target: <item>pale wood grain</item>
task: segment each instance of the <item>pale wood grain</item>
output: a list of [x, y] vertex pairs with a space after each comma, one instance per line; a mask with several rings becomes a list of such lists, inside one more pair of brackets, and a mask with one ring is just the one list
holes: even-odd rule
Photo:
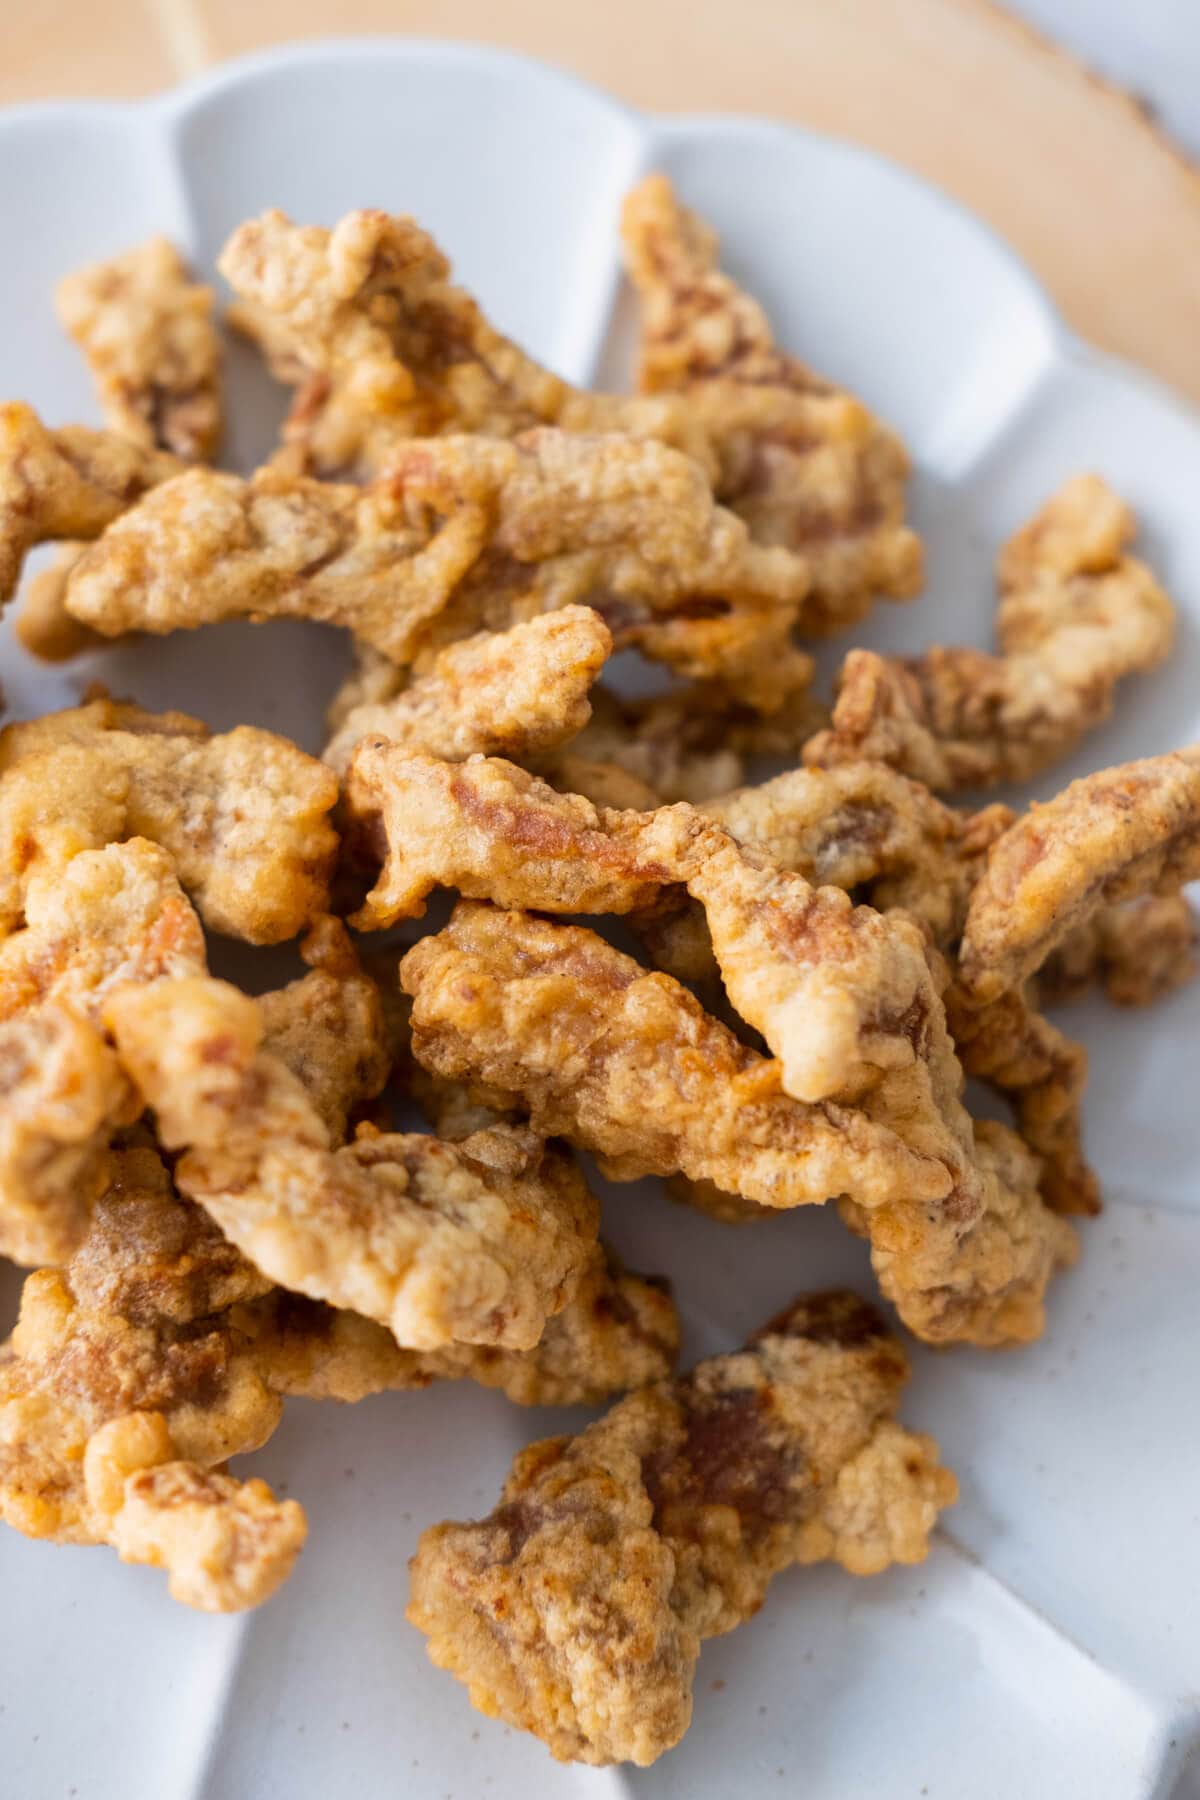
[[122, 98], [155, 91], [177, 79], [177, 70], [157, 23], [153, 0], [106, 0], [102, 8], [92, 0], [9, 0], [3, 7], [3, 53], [0, 57], [0, 103], [71, 97]]
[[[972, 207], [1011, 241], [1046, 283], [1069, 319], [1087, 338], [1151, 368], [1200, 401], [1200, 178], [1127, 97], [1100, 82], [985, 0], [682, 0], [389, 0], [152, 0], [163, 44], [184, 74], [205, 54], [225, 56], [276, 41], [331, 32], [400, 32], [497, 42], [562, 63], [641, 106], [670, 110], [738, 110], [792, 119], [863, 142], [920, 172]], [[116, 76], [115, 36], [144, 0], [109, 0], [101, 27], [89, 0], [56, 0], [60, 18], [76, 11], [77, 37], [97, 46], [97, 76], [125, 91], [142, 84], [142, 73]], [[46, 70], [47, 93], [71, 86]]]

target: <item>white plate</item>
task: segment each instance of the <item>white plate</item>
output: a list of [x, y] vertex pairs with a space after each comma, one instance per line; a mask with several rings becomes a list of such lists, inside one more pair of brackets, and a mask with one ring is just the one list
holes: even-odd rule
[[[263, 1612], [240, 1621], [201, 1618], [171, 1604], [158, 1574], [123, 1568], [105, 1551], [59, 1549], [0, 1534], [0, 1790], [20, 1800], [239, 1800], [520, 1795], [744, 1796], [803, 1791], [808, 1800], [903, 1796], [1132, 1800], [1169, 1791], [1196, 1736], [1200, 1665], [1200, 1452], [1197, 1445], [1200, 1146], [1195, 1065], [1200, 988], [1139, 1019], [1096, 1005], [1071, 1014], [1095, 1057], [1087, 1136], [1109, 1196], [1105, 1216], [1085, 1226], [1082, 1266], [1056, 1285], [1046, 1340], [1019, 1354], [918, 1353], [906, 1417], [937, 1433], [964, 1489], [926, 1567], [860, 1583], [834, 1572], [792, 1572], [753, 1624], [703, 1652], [694, 1725], [681, 1748], [644, 1775], [557, 1769], [535, 1741], [478, 1718], [403, 1620], [407, 1558], [425, 1522], [487, 1510], [515, 1447], [564, 1418], [523, 1412], [465, 1386], [339, 1408], [298, 1404], [254, 1466], [309, 1508], [311, 1541], [291, 1584]], [[631, 326], [621, 295], [615, 224], [620, 197], [643, 170], [662, 166], [723, 233], [728, 264], [764, 297], [785, 344], [853, 387], [899, 428], [916, 455], [915, 515], [929, 543], [930, 591], [915, 607], [878, 610], [863, 637], [888, 647], [989, 639], [993, 549], [1061, 479], [1098, 467], [1139, 510], [1148, 552], [1186, 615], [1172, 666], [1124, 693], [1115, 719], [1045, 789], [1089, 768], [1200, 737], [1200, 423], [1162, 388], [1079, 347], [1023, 267], [971, 217], [915, 179], [850, 146], [748, 120], [644, 119], [558, 73], [489, 51], [384, 41], [304, 47], [251, 60], [148, 106], [31, 108], [0, 117], [0, 232], [9, 249], [0, 297], [0, 395], [31, 398], [53, 422], [96, 416], [83, 368], [52, 320], [50, 288], [67, 268], [165, 229], [207, 268], [229, 228], [268, 203], [324, 223], [357, 204], [414, 212], [437, 233], [497, 321], [568, 377], [620, 379]], [[68, 702], [96, 672], [151, 705], [190, 706], [223, 727], [240, 718], [292, 731], [313, 747], [340, 651], [320, 628], [230, 626], [111, 652], [61, 676], [38, 669], [4, 638], [4, 685], [14, 714]], [[648, 1185], [608, 1195], [609, 1230], [634, 1264], [675, 1276], [691, 1354], [730, 1345], [801, 1286], [869, 1277], [862, 1252], [830, 1217], [807, 1212], [737, 1233], [667, 1206]], [[243, 464], [267, 446], [281, 403], [247, 360], [235, 362], [233, 450]]]

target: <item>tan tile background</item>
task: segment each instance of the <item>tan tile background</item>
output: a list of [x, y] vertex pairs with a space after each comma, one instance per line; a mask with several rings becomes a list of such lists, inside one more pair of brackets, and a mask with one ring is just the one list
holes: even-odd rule
[[134, 95], [196, 73], [213, 61], [270, 43], [323, 33], [398, 32], [499, 42], [556, 61], [650, 108], [751, 110], [802, 121], [867, 142], [943, 185], [992, 222], [1042, 275], [1070, 319], [1088, 337], [1155, 370], [1200, 399], [1200, 178], [1124, 95], [1103, 85], [985, 0], [739, 0], [504, 0], [264, 0], [105, 0], [21, 0], [19, 22], [6, 35], [0, 101], [59, 95]]

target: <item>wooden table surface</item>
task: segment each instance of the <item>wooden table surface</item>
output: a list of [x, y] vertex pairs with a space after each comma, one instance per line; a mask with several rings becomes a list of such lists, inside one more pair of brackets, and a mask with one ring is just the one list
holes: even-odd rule
[[396, 32], [498, 42], [565, 65], [635, 103], [660, 110], [739, 110], [792, 119], [869, 144], [943, 186], [992, 223], [1039, 273], [1074, 326], [1092, 341], [1153, 369], [1200, 402], [1200, 175], [1129, 98], [1100, 81], [986, 0], [610, 0], [507, 0], [503, 8], [478, 0], [118, 0], [38, 0], [9, 19], [0, 78], [0, 103], [65, 96], [132, 96], [170, 85], [223, 59], [270, 43], [327, 33]]

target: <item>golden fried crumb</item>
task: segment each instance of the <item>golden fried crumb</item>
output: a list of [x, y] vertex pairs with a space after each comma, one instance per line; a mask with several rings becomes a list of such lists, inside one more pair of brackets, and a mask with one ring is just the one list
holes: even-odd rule
[[276, 1503], [260, 1482], [240, 1483], [219, 1470], [227, 1459], [260, 1446], [278, 1424], [284, 1395], [353, 1400], [391, 1388], [418, 1388], [440, 1379], [474, 1378], [525, 1405], [594, 1400], [670, 1373], [679, 1327], [664, 1288], [625, 1272], [596, 1248], [571, 1301], [535, 1348], [522, 1352], [452, 1346], [426, 1355], [399, 1349], [390, 1334], [369, 1320], [276, 1290], [225, 1239], [201, 1209], [177, 1194], [161, 1156], [144, 1137], [115, 1153], [84, 1238], [63, 1271], [44, 1270], [27, 1279], [17, 1331], [0, 1353], [0, 1517], [30, 1536], [79, 1543], [111, 1543], [125, 1559], [166, 1566], [175, 1598], [207, 1610], [232, 1610], [259, 1603], [286, 1577], [304, 1537], [304, 1517], [296, 1502]]
[[976, 1004], [1017, 986], [1036, 971], [1056, 947], [1084, 925], [1096, 907], [1120, 903], [1148, 893], [1170, 894], [1200, 875], [1200, 747], [1117, 766], [1077, 780], [1047, 805], [1034, 805], [989, 849], [985, 870], [973, 894], [964, 931], [960, 968], [965, 991]]
[[581, 760], [618, 768], [654, 796], [642, 805], [686, 800], [699, 804], [728, 793], [745, 779], [746, 763], [753, 758], [797, 757], [806, 741], [827, 721], [826, 709], [812, 696], [813, 659], [786, 645], [773, 674], [775, 704], [766, 713], [746, 704], [715, 681], [690, 683], [648, 698], [629, 701], [601, 686], [592, 692], [592, 717], [563, 754], [535, 765], [559, 788], [572, 789], [571, 766]]
[[72, 1252], [86, 1226], [91, 1206], [107, 1179], [107, 1148], [115, 1130], [136, 1118], [141, 1102], [102, 1034], [101, 1015], [108, 996], [118, 987], [197, 972], [206, 966], [201, 928], [162, 851], [141, 838], [75, 856], [64, 868], [41, 868], [28, 883], [23, 926], [0, 941], [0, 1249], [22, 1264], [60, 1263]]
[[1087, 1052], [1034, 1009], [1026, 993], [1010, 989], [982, 1008], [972, 1007], [953, 982], [945, 995], [949, 1025], [966, 1074], [984, 1082], [1011, 1102], [1018, 1134], [1041, 1161], [1039, 1189], [1047, 1204], [1060, 1214], [1094, 1214], [1100, 1210], [1099, 1183], [1083, 1154], [1081, 1108], [1088, 1070]]
[[902, 444], [862, 404], [777, 348], [763, 308], [719, 268], [717, 234], [679, 203], [668, 178], [660, 174], [646, 177], [625, 201], [623, 229], [627, 266], [642, 303], [641, 387], [646, 393], [683, 395], [711, 436], [719, 464], [714, 486], [722, 502], [745, 520], [755, 543], [785, 545], [806, 557], [812, 571], [812, 587], [801, 614], [801, 628], [811, 635], [841, 630], [865, 616], [875, 598], [909, 599], [920, 590], [923, 571], [921, 542], [905, 521], [905, 484], [910, 464]]
[[49, 540], [94, 539], [147, 490], [179, 473], [183, 464], [168, 453], [133, 445], [114, 434], [74, 426], [50, 432], [27, 405], [11, 403], [0, 406], [0, 605], [9, 600], [17, 587], [25, 555], [38, 544]]
[[413, 998], [413, 1051], [427, 1069], [451, 1080], [464, 1079], [529, 1111], [535, 1131], [568, 1138], [597, 1153], [614, 1179], [681, 1172], [778, 1208], [822, 1202], [832, 1194], [856, 1192], [872, 1205], [901, 1188], [928, 1203], [946, 1194], [951, 1180], [937, 1160], [906, 1149], [892, 1131], [833, 1103], [806, 1107], [781, 1091], [779, 1066], [745, 1047], [669, 977], [649, 973], [590, 931], [461, 901], [448, 928], [420, 940], [401, 963], [401, 984]]
[[[597, 612], [571, 605], [500, 632], [483, 633], [448, 646], [434, 656], [426, 672], [405, 685], [400, 671], [385, 663], [396, 683], [391, 693], [383, 680], [375, 680], [374, 697], [336, 705], [338, 724], [323, 754], [328, 765], [344, 774], [356, 745], [367, 737], [384, 738], [410, 751], [457, 761], [478, 753], [528, 760], [575, 738], [590, 714], [588, 692], [613, 647], [610, 632]], [[351, 676], [357, 696], [362, 677]]]
[[192, 282], [177, 249], [163, 236], [153, 236], [135, 249], [67, 276], [59, 283], [55, 297], [59, 320], [87, 357], [108, 427], [141, 448], [166, 450], [188, 460], [210, 460], [222, 429], [219, 387], [220, 346], [213, 320], [213, 289]]
[[1122, 904], [1100, 906], [1083, 925], [1068, 935], [1038, 970], [1036, 981], [1041, 1004], [1052, 1006], [1071, 1001], [1099, 985], [1110, 1002], [1123, 1007], [1146, 1007], [1193, 979], [1197, 971], [1197, 920], [1187, 896], [1183, 894], [1144, 895]]
[[[463, 901], [444, 930], [419, 941], [401, 963], [401, 984], [413, 998], [413, 1048], [417, 1059], [437, 1076], [468, 1083], [485, 1104], [525, 1107], [537, 1131], [562, 1135], [597, 1154], [611, 1178], [680, 1173], [766, 1206], [787, 1207], [845, 1195], [852, 1221], [871, 1238], [874, 1266], [907, 1325], [932, 1341], [1006, 1342], [1041, 1330], [1045, 1285], [1074, 1251], [1071, 1229], [1045, 1207], [1038, 1191], [1038, 1166], [1011, 1133], [974, 1124], [961, 1102], [963, 1079], [932, 970], [912, 959], [913, 1001], [882, 1036], [890, 1051], [850, 1102], [801, 1103], [783, 1091], [781, 1065], [745, 1047], [673, 979], [646, 971], [589, 931]], [[787, 933], [789, 912], [801, 925], [808, 901], [768, 870], [780, 921], [759, 926], [738, 900], [721, 922], [732, 938], [753, 927], [756, 982], [771, 1000], [806, 977], [804, 933]], [[755, 1003], [757, 988], [740, 996], [752, 1023], [775, 1030], [776, 1020]]]
[[619, 646], [634, 645], [690, 676], [718, 675], [749, 698], [774, 695], [779, 683], [775, 642], [785, 639], [808, 578], [802, 561], [784, 548], [753, 545], [742, 523], [715, 503], [701, 469], [686, 456], [660, 443], [540, 429], [509, 442], [462, 435], [401, 444], [381, 475], [366, 490], [263, 470], [250, 480], [195, 468], [137, 506], [83, 556], [68, 581], [67, 602], [72, 615], [110, 636], [135, 628], [160, 633], [236, 616], [304, 616], [344, 625], [398, 664], [483, 629], [501, 629], [571, 603], [592, 603], [604, 616]]
[[1174, 639], [1174, 608], [1146, 566], [1123, 551], [1136, 530], [1132, 513], [1098, 476], [1080, 476], [1064, 485], [1002, 551], [997, 563], [1000, 597], [996, 626], [999, 656], [965, 648], [934, 647], [915, 659], [886, 658], [868, 650], [851, 650], [843, 665], [831, 731], [818, 734], [805, 748], [805, 759], [816, 766], [870, 758], [887, 763], [940, 792], [1029, 778], [1065, 755], [1111, 714], [1117, 684], [1127, 675], [1152, 670], [1168, 656]]
[[59, 663], [102, 646], [105, 641], [101, 635], [73, 618], [66, 608], [66, 586], [71, 573], [86, 547], [85, 543], [68, 541], [60, 545], [51, 564], [32, 577], [28, 583], [22, 604], [14, 622], [14, 633], [25, 650], [46, 662]]
[[121, 1057], [156, 1114], [163, 1143], [183, 1152], [176, 1178], [257, 1266], [288, 1289], [355, 1310], [390, 1327], [399, 1343], [423, 1350], [458, 1341], [524, 1349], [536, 1344], [547, 1319], [564, 1307], [597, 1235], [597, 1206], [573, 1161], [521, 1130], [484, 1131], [457, 1146], [417, 1134], [361, 1133], [354, 1143], [335, 1149], [320, 1112], [300, 1080], [262, 1045], [265, 1021], [258, 1005], [223, 982], [200, 977], [117, 994], [107, 1010]]
[[328, 888], [337, 840], [328, 816], [338, 795], [331, 771], [280, 736], [248, 726], [210, 737], [201, 722], [180, 714], [155, 715], [101, 698], [80, 707], [7, 727], [0, 735], [0, 923], [10, 928], [21, 920], [30, 880], [41, 871], [55, 872], [82, 850], [136, 834], [160, 843], [210, 928], [259, 944], [291, 938], [328, 906]]
[[477, 1709], [539, 1736], [558, 1760], [648, 1765], [681, 1739], [691, 1719], [693, 1678], [702, 1640], [734, 1629], [759, 1609], [773, 1577], [790, 1564], [832, 1560], [859, 1576], [924, 1559], [937, 1514], [956, 1499], [957, 1483], [939, 1464], [934, 1440], [906, 1432], [894, 1419], [908, 1365], [875, 1311], [850, 1294], [830, 1293], [799, 1300], [736, 1352], [701, 1363], [688, 1375], [633, 1394], [578, 1436], [542, 1440], [519, 1453], [495, 1511], [479, 1524], [440, 1524], [425, 1532], [412, 1562], [409, 1620], [427, 1635], [430, 1658], [465, 1681]]

